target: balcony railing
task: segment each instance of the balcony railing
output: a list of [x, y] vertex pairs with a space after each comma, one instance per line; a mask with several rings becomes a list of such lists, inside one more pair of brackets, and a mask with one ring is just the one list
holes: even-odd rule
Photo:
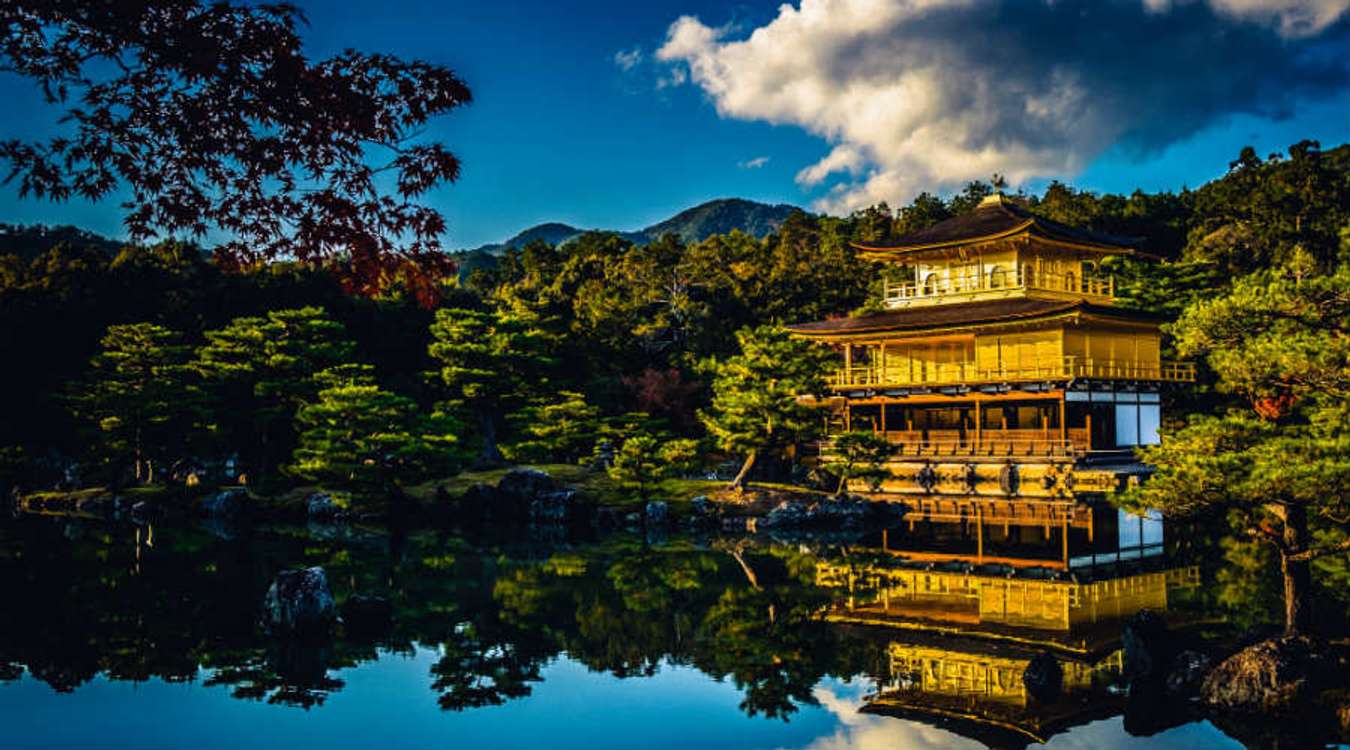
[[1020, 267], [1014, 271], [1006, 269], [987, 271], [979, 276], [957, 277], [949, 280], [937, 279], [925, 283], [885, 281], [884, 286], [884, 303], [889, 307], [900, 307], [927, 302], [950, 302], [985, 297], [998, 292], [1012, 293], [1029, 290], [1072, 294], [1107, 302], [1114, 297], [1114, 281], [1112, 277], [1080, 276], [1072, 273], [1062, 274], [1035, 272], [1033, 268]]
[[1088, 378], [1174, 382], [1194, 382], [1196, 373], [1194, 362], [1164, 361], [1157, 365], [1136, 361], [1071, 356], [995, 367], [977, 367], [974, 362], [944, 363], [912, 363], [908, 366], [885, 367], [878, 365], [855, 366], [838, 370], [833, 377], [832, 387], [838, 390], [865, 388], [954, 385], [1054, 379]]
[[[1058, 429], [984, 429], [977, 434], [973, 427], [968, 429], [889, 430], [881, 433], [893, 447], [895, 456], [932, 457], [1001, 457], [1024, 456], [1075, 456], [1091, 449], [1089, 434], [1085, 428], [1067, 428], [1064, 439], [1060, 437]], [[833, 448], [831, 441], [825, 440], [819, 447], [822, 456], [831, 456]]]

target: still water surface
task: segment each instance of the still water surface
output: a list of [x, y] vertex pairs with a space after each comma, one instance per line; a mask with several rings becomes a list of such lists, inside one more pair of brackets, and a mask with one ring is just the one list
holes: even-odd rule
[[[1112, 643], [1095, 644], [1090, 654], [1062, 655], [1067, 697], [1049, 706], [1028, 699], [1020, 687], [1020, 671], [1041, 646], [1021, 646], [1010, 634], [1045, 643], [1079, 638], [1079, 624], [1060, 632], [1040, 614], [988, 609], [991, 577], [967, 567], [932, 576], [946, 591], [908, 600], [900, 588], [842, 590], [822, 570], [848, 564], [862, 583], [872, 563], [866, 546], [620, 537], [572, 543], [515, 539], [473, 544], [455, 535], [333, 529], [144, 528], [78, 520], [26, 518], [0, 524], [0, 747], [48, 747], [901, 748], [1027, 747], [1212, 748], [1242, 747], [1207, 721], [1151, 722], [1125, 712]], [[395, 607], [392, 627], [376, 634], [339, 633], [330, 643], [306, 646], [276, 645], [256, 629], [257, 606], [274, 572], [298, 565], [324, 565], [339, 602], [356, 593], [387, 596]], [[1165, 580], [1157, 565], [1129, 571], [1141, 595], [1185, 600], [1186, 591], [1150, 590], [1144, 583]], [[959, 583], [984, 580], [979, 607], [950, 593]], [[934, 629], [899, 627], [902, 614], [918, 606]], [[1092, 634], [1119, 628], [1093, 613]], [[1033, 582], [1035, 591], [1058, 591], [1070, 585]]]

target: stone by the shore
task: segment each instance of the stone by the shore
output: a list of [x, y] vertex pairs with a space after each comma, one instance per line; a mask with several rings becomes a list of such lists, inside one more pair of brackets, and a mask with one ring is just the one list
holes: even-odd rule
[[332, 519], [342, 514], [342, 508], [335, 502], [330, 494], [321, 492], [314, 492], [306, 498], [306, 513], [309, 518], [316, 519]]
[[1133, 686], [1142, 683], [1160, 684], [1165, 678], [1172, 659], [1174, 646], [1165, 621], [1159, 613], [1146, 609], [1138, 612], [1125, 621], [1122, 630], [1122, 642], [1124, 653], [1124, 675]]
[[496, 488], [499, 494], [522, 502], [527, 503], [545, 494], [557, 491], [559, 487], [551, 475], [544, 471], [530, 467], [518, 467], [510, 470], [499, 480]]
[[1203, 653], [1188, 649], [1178, 653], [1173, 657], [1165, 679], [1165, 687], [1167, 694], [1176, 697], [1193, 697], [1198, 693], [1206, 677], [1213, 668], [1213, 663], [1209, 656]]
[[335, 603], [323, 568], [317, 566], [305, 569], [279, 572], [264, 597], [262, 617], [263, 626], [272, 634], [287, 636], [312, 636], [326, 634], [335, 621], [337, 614]]
[[1274, 715], [1293, 713], [1306, 706], [1323, 689], [1334, 681], [1336, 666], [1316, 641], [1304, 636], [1286, 636], [1260, 642], [1238, 652], [1215, 667], [1204, 680], [1200, 692], [1203, 703], [1213, 709], [1235, 713]]
[[249, 505], [247, 492], [243, 487], [223, 489], [202, 499], [199, 506], [201, 512], [209, 517], [219, 519], [232, 519], [243, 515], [247, 512]]
[[1022, 679], [1029, 695], [1039, 701], [1046, 703], [1055, 701], [1059, 696], [1062, 688], [1063, 678], [1063, 671], [1058, 661], [1052, 654], [1043, 652], [1032, 658], [1023, 672]]
[[648, 528], [663, 528], [669, 523], [669, 514], [667, 502], [661, 501], [649, 501], [646, 505], [644, 510], [645, 522]]

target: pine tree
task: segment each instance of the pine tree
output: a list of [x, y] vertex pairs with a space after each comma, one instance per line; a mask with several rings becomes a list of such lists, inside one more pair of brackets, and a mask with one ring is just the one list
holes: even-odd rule
[[347, 338], [343, 326], [329, 318], [323, 309], [315, 307], [270, 311], [264, 317], [243, 317], [232, 320], [225, 328], [205, 333], [207, 343], [198, 350], [195, 367], [203, 374], [223, 403], [231, 404], [231, 411], [221, 415], [223, 437], [234, 446], [253, 446], [255, 469], [266, 475], [294, 444], [293, 418], [301, 405], [313, 400], [321, 387], [314, 375], [349, 360], [355, 347]]
[[882, 463], [894, 452], [894, 448], [885, 437], [872, 432], [855, 431], [841, 434], [833, 439], [829, 453], [829, 459], [823, 468], [840, 479], [835, 493], [842, 495], [847, 488], [849, 479], [865, 479], [875, 486], [889, 475]]
[[654, 486], [662, 480], [687, 472], [697, 460], [697, 441], [686, 439], [663, 441], [655, 435], [643, 432], [631, 435], [623, 443], [615, 455], [613, 464], [608, 471], [609, 476], [622, 487], [635, 491], [640, 498], [648, 498]]
[[699, 412], [710, 435], [723, 450], [745, 455], [745, 461], [730, 486], [740, 488], [759, 457], [771, 454], [795, 442], [809, 438], [820, 426], [820, 417], [817, 408], [802, 401], [800, 397], [823, 394], [826, 385], [825, 376], [830, 356], [823, 347], [792, 338], [782, 326], [765, 325], [753, 329], [743, 328], [735, 334], [742, 353], [720, 361], [707, 362], [704, 366], [713, 376], [713, 398], [710, 410]]
[[1283, 579], [1286, 630], [1294, 634], [1310, 627], [1314, 561], [1350, 550], [1350, 372], [1350, 266], [1327, 275], [1308, 273], [1315, 264], [1309, 261], [1239, 279], [1227, 295], [1192, 305], [1174, 327], [1178, 348], [1186, 356], [1206, 355], [1219, 380], [1218, 387], [1244, 403], [1221, 415], [1194, 415], [1184, 428], [1164, 434], [1162, 444], [1142, 450], [1143, 459], [1158, 468], [1156, 476], [1126, 500], [1180, 516], [1224, 511], [1251, 538], [1270, 544], [1278, 554]]
[[349, 366], [319, 373], [315, 379], [325, 385], [312, 402], [301, 407], [295, 416], [299, 440], [291, 463], [284, 469], [288, 475], [318, 483], [326, 489], [336, 491], [345, 497], [385, 497], [402, 482], [414, 481], [452, 464], [456, 454], [458, 424], [439, 412], [422, 418], [414, 401], [376, 386], [368, 367]]
[[529, 397], [542, 391], [552, 359], [549, 355], [551, 338], [539, 329], [529, 326], [526, 320], [514, 314], [454, 308], [437, 310], [431, 329], [433, 340], [429, 347], [429, 354], [442, 365], [436, 375], [452, 400], [462, 403], [477, 422], [482, 442], [480, 460], [487, 465], [503, 460], [498, 444], [499, 432], [508, 413]]
[[99, 451], [109, 458], [130, 458], [136, 479], [147, 483], [154, 482], [156, 463], [163, 464], [182, 453], [193, 431], [199, 428], [204, 417], [204, 403], [193, 373], [187, 365], [190, 353], [177, 332], [149, 323], [110, 326], [102, 340], [100, 351], [93, 357], [87, 377], [76, 384], [70, 401], [73, 412], [96, 426], [103, 436]]
[[587, 403], [583, 395], [573, 391], [560, 391], [554, 401], [537, 403], [520, 410], [510, 417], [513, 428], [519, 439], [504, 449], [507, 458], [516, 462], [575, 462], [591, 454], [601, 429], [600, 413], [598, 408]]

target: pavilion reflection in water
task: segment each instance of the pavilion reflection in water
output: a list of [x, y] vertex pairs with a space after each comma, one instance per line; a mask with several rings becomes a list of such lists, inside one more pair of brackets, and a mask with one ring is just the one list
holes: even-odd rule
[[[1171, 563], [1163, 552], [1162, 520], [1070, 504], [1052, 516], [1043, 500], [1030, 507], [991, 507], [973, 499], [963, 511], [931, 507], [926, 514], [911, 511], [912, 522], [884, 534], [876, 547], [848, 549], [848, 555], [819, 562], [816, 583], [839, 593], [827, 617], [856, 637], [884, 643], [889, 673], [861, 710], [934, 724], [994, 747], [1024, 747], [1082, 723], [1123, 713], [1121, 627], [1125, 619], [1144, 609], [1165, 613], [1176, 591], [1199, 586], [1199, 568]], [[1034, 659], [1043, 654], [1053, 655], [1062, 677], [1060, 694], [1050, 702], [1034, 699], [1022, 678]]]

